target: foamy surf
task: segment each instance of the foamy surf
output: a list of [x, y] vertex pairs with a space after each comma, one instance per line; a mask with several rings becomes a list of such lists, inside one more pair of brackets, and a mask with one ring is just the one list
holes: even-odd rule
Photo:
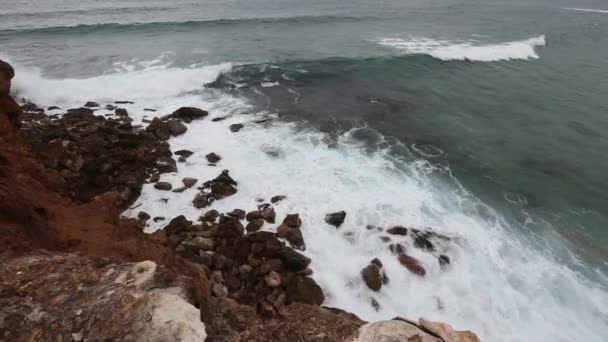
[[564, 9], [573, 11], [586, 12], [595, 13], [599, 13], [608, 14], [608, 10], [593, 9], [585, 8], [573, 8], [565, 7]]
[[421, 38], [403, 39], [405, 38], [383, 38], [378, 41], [379, 44], [397, 49], [407, 54], [422, 54], [431, 56], [438, 59], [447, 61], [464, 60], [486, 62], [492, 62], [510, 60], [518, 60], [537, 59], [539, 56], [536, 51], [536, 47], [545, 46], [546, 42], [544, 34], [527, 39], [496, 44], [491, 44], [483, 45], [476, 42], [469, 41], [459, 42]]
[[[312, 258], [313, 276], [325, 291], [328, 305], [351, 311], [367, 320], [388, 319], [398, 315], [415, 318], [420, 316], [452, 323], [455, 327], [474, 330], [485, 341], [603, 341], [608, 334], [608, 295], [605, 289], [589, 281], [556, 260], [552, 254], [518, 237], [516, 227], [512, 227], [497, 213], [462, 188], [458, 181], [439, 171], [426, 161], [418, 159], [401, 160], [383, 152], [367, 154], [348, 131], [338, 139], [337, 148], [328, 147], [325, 134], [277, 120], [266, 128], [252, 122], [270, 114], [257, 112], [245, 100], [203, 88], [205, 83], [228, 69], [228, 65], [183, 69], [157, 66], [85, 79], [51, 80], [36, 74], [18, 79], [20, 91], [35, 102], [46, 105], [56, 104], [60, 100], [69, 105], [81, 105], [85, 100], [126, 99], [134, 101], [129, 110], [136, 123], [140, 122], [146, 107], [159, 108], [158, 112], [145, 115], [161, 115], [186, 104], [210, 110], [210, 118], [191, 122], [185, 134], [171, 140], [172, 150], [186, 148], [195, 152], [186, 163], [178, 163], [179, 173], [162, 175], [162, 180], [178, 185], [183, 177], [197, 177], [201, 182], [217, 176], [222, 169], [229, 169], [233, 178], [239, 182], [238, 193], [227, 199], [216, 201], [211, 207], [223, 211], [239, 208], [252, 211], [256, 205], [255, 198], [267, 199], [275, 195], [286, 195], [287, 199], [276, 205], [278, 220], [288, 213], [299, 212], [303, 220], [302, 228], [307, 247], [306, 254]], [[428, 273], [423, 279], [408, 273], [388, 251], [378, 232], [364, 228], [369, 224], [383, 226], [399, 224], [417, 227], [432, 226], [439, 232], [459, 238], [449, 246], [447, 253], [452, 261], [448, 271], [441, 271], [434, 257], [413, 248], [407, 251], [422, 261]], [[147, 183], [133, 209], [124, 214], [134, 216], [140, 210], [169, 219], [182, 214], [195, 221], [203, 212], [191, 206], [197, 189], [189, 189], [180, 194], [158, 191]], [[391, 282], [378, 293], [372, 292], [362, 283], [359, 272], [374, 257], [381, 258]], [[325, 213], [344, 209], [347, 213], [346, 222], [338, 229], [324, 223]], [[217, 167], [208, 166], [204, 155], [213, 151], [223, 157]], [[228, 126], [234, 123], [246, 123], [239, 133], [231, 133]], [[165, 222], [151, 223], [148, 232], [161, 228]], [[371, 305], [373, 297], [381, 308], [376, 312]], [[211, 117], [229, 117], [221, 122], [211, 122]], [[264, 229], [275, 230], [276, 225], [266, 225]]]

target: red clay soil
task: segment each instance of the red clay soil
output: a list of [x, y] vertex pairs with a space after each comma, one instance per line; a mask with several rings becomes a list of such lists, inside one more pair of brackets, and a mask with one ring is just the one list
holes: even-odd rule
[[126, 261], [151, 260], [168, 267], [181, 274], [203, 276], [203, 269], [180, 257], [167, 247], [161, 237], [152, 237], [145, 234], [135, 225], [119, 220], [117, 193], [106, 193], [85, 204], [76, 204], [49, 189], [58, 189], [61, 185], [54, 171], [46, 168], [31, 156], [29, 149], [19, 134], [19, 130], [9, 118], [7, 111], [11, 110], [11, 103], [5, 96], [0, 103], [0, 250], [20, 253], [39, 248], [69, 252], [82, 252], [90, 255], [114, 258]]

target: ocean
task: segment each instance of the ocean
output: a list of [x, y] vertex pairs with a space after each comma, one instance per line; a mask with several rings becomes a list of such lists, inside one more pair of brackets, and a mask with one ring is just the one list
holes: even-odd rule
[[[213, 203], [216, 210], [255, 209], [255, 199], [283, 195], [288, 198], [276, 205], [277, 218], [297, 211], [303, 219], [303, 232], [315, 279], [326, 293], [326, 304], [348, 310], [367, 320], [422, 316], [476, 332], [485, 341], [605, 341], [608, 335], [608, 177], [608, 135], [601, 132], [608, 127], [608, 2], [597, 0], [507, 0], [320, 1], [226, 0], [222, 1], [158, 0], [4, 0], [0, 9], [0, 57], [16, 66], [15, 93], [42, 106], [78, 107], [90, 100], [104, 104], [123, 99], [135, 103], [124, 105], [136, 124], [184, 106], [194, 106], [209, 110], [211, 118], [227, 117], [223, 121], [199, 120], [188, 125], [188, 133], [170, 140], [173, 151], [184, 148], [196, 152], [186, 163], [178, 163], [179, 173], [162, 175], [162, 179], [177, 184], [185, 176], [208, 180], [226, 168], [239, 184], [236, 196]], [[420, 259], [427, 270], [425, 278], [409, 274], [388, 250], [381, 233], [366, 226], [428, 227], [454, 238], [447, 249], [451, 267], [442, 272], [434, 256], [411, 247], [407, 253]], [[159, 192], [148, 183], [136, 203], [125, 215], [135, 216], [139, 210], [169, 218], [182, 214], [195, 221], [203, 212], [192, 207], [195, 188], [180, 194]], [[360, 279], [360, 272], [374, 256], [381, 259], [391, 280], [379, 293], [371, 292]], [[338, 229], [323, 222], [326, 213], [346, 210], [346, 222]], [[217, 167], [208, 166], [204, 155], [213, 151], [224, 157]], [[230, 133], [229, 124], [245, 123], [240, 133]], [[162, 228], [166, 221], [151, 224], [146, 231]], [[377, 311], [370, 303], [372, 298], [380, 305]]]

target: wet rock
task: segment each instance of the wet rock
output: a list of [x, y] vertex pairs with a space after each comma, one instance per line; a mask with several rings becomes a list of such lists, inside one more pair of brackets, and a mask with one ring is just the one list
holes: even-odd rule
[[326, 215], [325, 218], [325, 222], [336, 227], [337, 228], [341, 226], [344, 221], [346, 216], [346, 212], [344, 211], [338, 211], [340, 212], [331, 213]]
[[194, 186], [197, 183], [198, 179], [190, 177], [186, 177], [182, 179], [182, 183], [183, 183], [185, 187], [190, 188]]
[[176, 188], [172, 190], [172, 192], [177, 193], [181, 193], [188, 189], [188, 188], [184, 186], [182, 187]]
[[97, 102], [89, 101], [84, 104], [84, 107], [88, 108], [99, 107], [99, 104]]
[[220, 215], [218, 211], [214, 209], [208, 211], [203, 215], [202, 220], [208, 222], [215, 222]]
[[156, 166], [157, 170], [161, 173], [168, 173], [177, 172], [177, 165], [174, 159], [170, 157], [166, 156], [162, 156], [164, 157], [160, 157], [157, 159]]
[[201, 188], [201, 193], [197, 194], [193, 201], [193, 205], [197, 208], [203, 208], [208, 206], [216, 200], [231, 196], [237, 192], [236, 186], [237, 182], [230, 177], [228, 171], [224, 170], [219, 176], [212, 180], [204, 183]]
[[262, 215], [265, 221], [272, 224], [275, 223], [276, 217], [276, 213], [274, 209], [274, 208], [269, 205], [265, 204], [258, 206], [258, 208]]
[[191, 122], [193, 120], [203, 118], [208, 115], [207, 111], [198, 108], [192, 107], [181, 107], [167, 117], [170, 118], [181, 119], [187, 123]]
[[163, 229], [167, 234], [169, 236], [177, 234], [187, 230], [192, 226], [192, 221], [187, 220], [184, 215], [179, 215], [171, 220], [168, 225], [163, 228]]
[[404, 266], [411, 272], [415, 274], [420, 276], [424, 276], [426, 273], [425, 269], [420, 265], [420, 262], [416, 259], [412, 257], [405, 254], [402, 254], [398, 256], [398, 258], [399, 262]]
[[118, 104], [133, 104], [135, 103], [131, 101], [119, 100], [120, 101], [116, 101], [113, 103]]
[[225, 120], [225, 119], [229, 117], [227, 116], [223, 116], [221, 117], [216, 117], [212, 119], [212, 122], [217, 122]]
[[244, 210], [240, 209], [235, 209], [230, 212], [227, 213], [227, 215], [234, 217], [240, 220], [246, 219], [245, 218], [246, 216], [246, 212]]
[[206, 157], [207, 161], [211, 163], [215, 163], [219, 162], [222, 158], [220, 156], [213, 152], [212, 152], [206, 155]]
[[397, 254], [401, 254], [405, 253], [405, 247], [402, 245], [398, 243], [394, 243], [396, 244], [391, 244], [389, 245], [389, 249], [392, 253]]
[[284, 247], [277, 253], [278, 257], [282, 260], [286, 267], [295, 272], [304, 270], [310, 265], [311, 261], [309, 258], [298, 252], [290, 248]]
[[141, 220], [146, 221], [152, 217], [147, 213], [143, 211], [140, 211], [138, 214], [138, 218]]
[[165, 122], [158, 118], [153, 118], [149, 125], [146, 127], [146, 131], [151, 132], [155, 136], [160, 139], [163, 140], [168, 140], [171, 136], [171, 131], [169, 126], [167, 122]]
[[107, 104], [105, 107], [105, 109], [113, 111], [114, 110], [117, 108], [118, 108], [118, 107], [111, 104]]
[[60, 110], [61, 108], [57, 106], [51, 106], [46, 109], [49, 111], [56, 110]]
[[289, 227], [282, 223], [277, 229], [277, 235], [282, 238], [286, 239], [292, 247], [301, 250], [305, 250], [305, 243], [300, 229], [295, 227]]
[[263, 219], [263, 216], [261, 212], [259, 211], [252, 211], [248, 213], [247, 212], [246, 219], [248, 221], [252, 221], [258, 219]]
[[281, 275], [274, 271], [270, 271], [264, 278], [265, 283], [267, 287], [274, 288], [279, 287], [281, 284]]
[[276, 316], [276, 314], [274, 308], [272, 304], [265, 300], [264, 300], [257, 302], [256, 309], [257, 313], [261, 316], [267, 318], [272, 318]]
[[160, 179], [160, 175], [159, 173], [155, 173], [149, 178], [149, 182], [152, 183], [158, 182]]
[[444, 270], [445, 270], [450, 263], [450, 259], [448, 256], [444, 255], [440, 255], [438, 258], [438, 261], [441, 269]]
[[366, 267], [361, 271], [361, 275], [364, 281], [369, 288], [374, 291], [379, 291], [381, 288], [383, 283], [383, 279], [381, 270], [381, 266], [379, 266], [375, 263], [372, 262]]
[[168, 182], [158, 182], [154, 184], [154, 188], [158, 190], [167, 191], [171, 190], [172, 188], [172, 184]]
[[271, 203], [275, 204], [287, 198], [286, 196], [282, 195], [276, 195], [278, 196], [273, 196], [271, 199]]
[[301, 224], [301, 219], [299, 218], [299, 214], [288, 214], [283, 221], [283, 225], [288, 226], [286, 227], [300, 228]]
[[114, 110], [114, 114], [118, 116], [128, 116], [128, 111], [126, 109], [122, 108], [115, 108]]
[[246, 229], [249, 232], [254, 232], [259, 230], [263, 227], [264, 223], [264, 220], [260, 218], [261, 219], [256, 219], [252, 220], [247, 224]]
[[155, 222], [164, 221], [165, 219], [165, 217], [154, 217], [153, 220]]
[[173, 136], [178, 136], [183, 134], [187, 131], [187, 127], [179, 120], [169, 120], [167, 123], [169, 130], [170, 134]]
[[200, 249], [204, 251], [211, 251], [214, 249], [215, 245], [214, 240], [210, 238], [199, 237], [195, 237], [187, 243], [187, 244]]
[[176, 151], [173, 153], [184, 158], [189, 158], [193, 153], [192, 151], [184, 149]]
[[148, 108], [146, 108], [142, 109], [147, 112], [154, 112], [158, 111], [156, 109]]
[[396, 227], [392, 227], [386, 230], [386, 233], [394, 235], [398, 235], [405, 236], [407, 235], [408, 229], [404, 227], [398, 226], [394, 226]]
[[241, 130], [244, 126], [244, 125], [239, 123], [237, 124], [233, 124], [229, 126], [230, 131], [233, 132], [237, 132]]
[[429, 251], [434, 251], [434, 247], [433, 243], [429, 240], [427, 236], [423, 235], [419, 235], [414, 238], [414, 246], [421, 249]]
[[292, 303], [295, 302], [299, 302], [314, 305], [321, 305], [324, 301], [325, 297], [321, 289], [312, 278], [308, 277], [294, 277], [287, 283], [286, 293], [288, 301]]

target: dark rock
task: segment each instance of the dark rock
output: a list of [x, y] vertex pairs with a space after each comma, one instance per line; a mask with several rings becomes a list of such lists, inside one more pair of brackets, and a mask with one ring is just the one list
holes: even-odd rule
[[169, 236], [177, 234], [182, 232], [188, 229], [192, 226], [192, 221], [187, 220], [183, 214], [172, 219], [167, 226], [166, 225], [163, 229]]
[[277, 255], [283, 262], [287, 268], [291, 270], [296, 272], [305, 270], [311, 263], [311, 259], [296, 251], [290, 248], [285, 247], [278, 251]]
[[440, 255], [438, 258], [438, 261], [441, 269], [443, 270], [447, 268], [447, 267], [450, 263], [450, 259], [448, 256], [444, 255]]
[[325, 222], [336, 227], [337, 228], [341, 226], [344, 221], [346, 216], [346, 212], [344, 211], [338, 211], [340, 212], [331, 213], [326, 215], [325, 218]]
[[109, 110], [113, 110], [112, 111], [116, 109], [118, 107], [111, 104], [107, 104], [105, 107], [105, 109]]
[[378, 291], [382, 288], [383, 280], [381, 271], [381, 267], [373, 263], [371, 263], [361, 271], [361, 275], [364, 281], [369, 288], [374, 291]]
[[172, 184], [168, 182], [158, 182], [154, 184], [154, 188], [158, 190], [168, 191], [172, 189]]
[[288, 227], [300, 228], [301, 224], [301, 219], [299, 218], [299, 214], [288, 214], [283, 221], [283, 225], [285, 225]]
[[147, 112], [155, 112], [158, 110], [149, 108], [144, 108], [143, 110]]
[[271, 199], [271, 203], [273, 203], [274, 204], [279, 202], [287, 198], [285, 197], [287, 196], [279, 195], [277, 196], [273, 196]]
[[69, 118], [84, 118], [93, 116], [94, 111], [88, 108], [80, 107], [82, 108], [72, 108], [67, 110], [67, 114], [63, 116], [64, 118], [68, 117]]
[[394, 226], [396, 227], [392, 227], [386, 230], [386, 233], [394, 235], [398, 235], [405, 236], [407, 235], [408, 229], [404, 227], [398, 226]]
[[230, 131], [233, 132], [237, 132], [241, 130], [244, 126], [245, 125], [238, 123], [240, 124], [233, 124], [229, 126]]
[[261, 207], [262, 218], [263, 217], [266, 221], [267, 222], [272, 224], [275, 223], [276, 217], [276, 213], [273, 207], [267, 206], [258, 206], [259, 209]]
[[122, 108], [115, 108], [114, 113], [118, 116], [128, 116], [128, 111], [126, 109]]
[[46, 109], [49, 111], [62, 109], [60, 107], [56, 106], [51, 106]]
[[219, 162], [222, 158], [220, 156], [213, 152], [210, 153], [206, 155], [206, 159], [211, 163], [215, 163]]
[[412, 257], [405, 254], [401, 254], [398, 258], [399, 262], [404, 266], [411, 272], [415, 274], [420, 276], [424, 276], [426, 273], [425, 269], [421, 266], [419, 261], [416, 259]]
[[158, 118], [154, 118], [146, 128], [146, 131], [150, 132], [160, 139], [164, 140], [168, 140], [171, 136], [171, 131], [168, 124], [166, 122], [162, 121]]
[[140, 211], [138, 214], [138, 218], [141, 220], [146, 221], [152, 217], [147, 213], [143, 211]]
[[219, 224], [220, 232], [224, 237], [229, 238], [240, 236], [242, 236], [244, 232], [244, 227], [237, 218], [230, 216], [224, 215], [219, 216]]
[[188, 123], [196, 119], [202, 118], [208, 115], [208, 112], [198, 108], [190, 107], [181, 107], [167, 117], [170, 118], [181, 119]]
[[172, 157], [164, 156], [157, 159], [156, 167], [160, 173], [166, 173], [177, 172], [177, 166], [175, 161]]
[[261, 229], [264, 223], [264, 220], [260, 218], [261, 219], [255, 219], [251, 221], [247, 224], [246, 229], [249, 232], [253, 232], [257, 231]]
[[187, 158], [191, 156], [193, 153], [193, 152], [188, 150], [182, 149], [184, 150], [179, 150], [174, 152], [174, 154]]
[[230, 177], [228, 171], [224, 170], [219, 176], [212, 180], [204, 183], [200, 189], [203, 190], [193, 199], [193, 205], [197, 208], [202, 208], [208, 206], [215, 201], [235, 194], [238, 190], [234, 186], [238, 184]]
[[180, 156], [178, 159], [178, 162], [180, 163], [184, 163], [188, 160], [184, 157]]
[[288, 283], [286, 290], [287, 297], [289, 302], [299, 302], [312, 305], [321, 305], [325, 298], [322, 290], [311, 277], [293, 277]]
[[165, 217], [154, 217], [153, 220], [155, 222], [164, 221], [165, 219]]
[[268, 318], [272, 318], [276, 316], [276, 313], [272, 304], [265, 300], [264, 300], [257, 302], [256, 309], [257, 313], [262, 317]]
[[421, 249], [429, 251], [434, 251], [435, 249], [433, 243], [429, 241], [427, 236], [421, 235], [420, 235], [414, 238], [414, 246]]
[[257, 211], [252, 211], [248, 213], [247, 212], [246, 219], [248, 221], [250, 221], [258, 219], [263, 219], [263, 216], [261, 212], [256, 210]]
[[180, 120], [170, 120], [167, 122], [168, 128], [169, 126], [169, 131], [172, 136], [178, 136], [185, 133], [187, 131], [187, 127], [183, 124], [182, 124]]
[[274, 288], [278, 288], [281, 284], [281, 278], [280, 274], [274, 271], [270, 271], [264, 278], [264, 281], [267, 287]]
[[89, 101], [85, 103], [84, 107], [89, 108], [95, 107], [99, 107], [99, 104], [97, 102]]
[[389, 249], [392, 253], [397, 254], [401, 254], [405, 253], [405, 249], [404, 246], [398, 243], [394, 244], [390, 244], [389, 246]]
[[380, 304], [378, 303], [376, 299], [372, 298], [371, 299], [371, 304], [375, 311], [378, 312], [379, 312], [380, 308]]
[[202, 218], [204, 221], [211, 222], [215, 222], [219, 216], [220, 215], [218, 211], [214, 209], [206, 212]]
[[186, 177], [182, 179], [182, 183], [183, 183], [185, 187], [190, 188], [194, 186], [197, 183], [198, 179], [190, 177]]
[[131, 101], [127, 101], [121, 100], [123, 101], [116, 101], [113, 103], [118, 104], [133, 104], [135, 103]]
[[386, 243], [386, 242], [390, 242], [391, 241], [390, 237], [384, 236], [382, 236], [380, 237], [381, 241], [382, 241]]
[[212, 122], [217, 122], [225, 120], [227, 117], [228, 119], [228, 116], [224, 116], [222, 117], [216, 117], [212, 119]]
[[184, 186], [182, 187], [176, 188], [171, 191], [175, 193], [180, 193], [185, 191], [188, 188]]
[[158, 173], [156, 173], [152, 175], [149, 180], [150, 183], [154, 183], [159, 181], [160, 179], [160, 174]]
[[246, 213], [244, 210], [240, 209], [235, 209], [230, 212], [227, 213], [227, 215], [234, 217], [240, 220], [241, 220], [245, 219]]
[[295, 227], [289, 227], [282, 223], [277, 229], [277, 233], [279, 237], [284, 238], [289, 242], [292, 247], [301, 250], [305, 250], [306, 246], [300, 229]]

